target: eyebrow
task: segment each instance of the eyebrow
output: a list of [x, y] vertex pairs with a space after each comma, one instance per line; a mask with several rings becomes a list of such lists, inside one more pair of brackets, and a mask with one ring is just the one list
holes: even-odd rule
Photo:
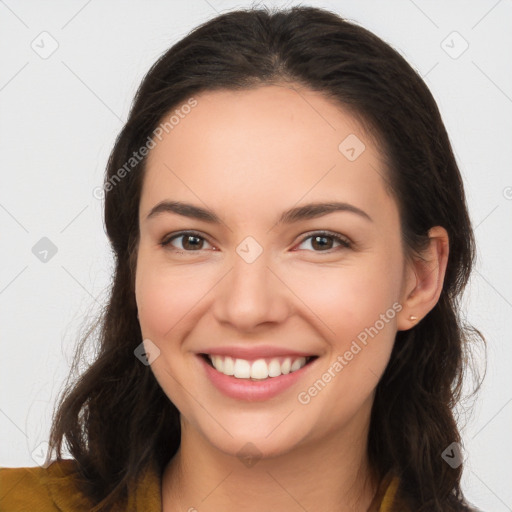
[[[285, 224], [290, 224], [304, 220], [312, 219], [324, 216], [334, 212], [347, 212], [355, 214], [371, 222], [374, 222], [366, 212], [355, 206], [344, 202], [316, 202], [297, 207], [295, 207], [283, 212], [276, 225]], [[222, 224], [221, 219], [213, 211], [184, 202], [164, 200], [153, 207], [147, 216], [146, 221], [163, 213], [172, 213], [213, 224]]]

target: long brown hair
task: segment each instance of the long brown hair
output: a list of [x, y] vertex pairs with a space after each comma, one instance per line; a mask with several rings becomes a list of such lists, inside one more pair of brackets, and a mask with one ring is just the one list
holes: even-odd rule
[[87, 332], [83, 342], [98, 330], [98, 352], [93, 363], [66, 388], [56, 411], [50, 441], [59, 459], [65, 446], [78, 464], [87, 496], [106, 507], [127, 495], [128, 486], [151, 463], [161, 471], [180, 446], [179, 412], [160, 388], [151, 370], [134, 356], [134, 350], [142, 341], [134, 293], [138, 231], [138, 211], [146, 158], [126, 166], [132, 155], [145, 145], [165, 115], [200, 92], [218, 89], [240, 90], [276, 83], [296, 84], [320, 92], [357, 116], [376, 138], [386, 162], [389, 184], [399, 207], [404, 246], [409, 255], [421, 250], [430, 227], [443, 226], [449, 234], [450, 251], [443, 291], [436, 306], [415, 328], [398, 332], [389, 364], [377, 387], [371, 418], [368, 445], [370, 463], [380, 477], [391, 471], [400, 476], [400, 493], [415, 511], [446, 511], [466, 510], [460, 483], [463, 465], [453, 468], [440, 455], [450, 444], [462, 442], [453, 411], [461, 399], [463, 378], [470, 366], [468, 345], [483, 338], [477, 331], [463, 324], [459, 315], [460, 298], [470, 274], [475, 256], [474, 238], [468, 214], [461, 176], [437, 106], [425, 83], [399, 53], [369, 31], [326, 10], [310, 7], [295, 7], [283, 10], [264, 8], [230, 11], [202, 24], [168, 50], [150, 69], [138, 89], [127, 121], [116, 141], [107, 165], [105, 181], [105, 226], [116, 260], [110, 299], [98, 322]]

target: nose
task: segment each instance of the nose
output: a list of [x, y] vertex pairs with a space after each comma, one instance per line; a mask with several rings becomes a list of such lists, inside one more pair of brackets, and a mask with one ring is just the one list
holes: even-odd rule
[[283, 322], [290, 314], [292, 306], [289, 298], [293, 296], [287, 285], [286, 281], [273, 264], [266, 252], [264, 250], [254, 262], [235, 253], [232, 257], [232, 268], [215, 289], [216, 294], [213, 306], [214, 315], [219, 323], [228, 324], [240, 331], [250, 331], [255, 330], [262, 324]]

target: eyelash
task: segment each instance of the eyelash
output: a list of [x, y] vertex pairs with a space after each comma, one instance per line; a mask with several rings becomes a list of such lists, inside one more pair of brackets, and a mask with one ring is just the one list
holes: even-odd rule
[[[348, 249], [352, 247], [351, 242], [346, 238], [336, 233], [323, 230], [324, 231], [319, 231], [309, 234], [302, 239], [299, 244], [300, 245], [310, 238], [319, 237], [326, 237], [331, 238], [337, 242], [340, 243], [341, 247], [331, 249], [324, 251], [311, 251], [319, 254], [323, 253], [330, 254], [340, 248]], [[207, 241], [209, 243], [207, 239], [199, 233], [194, 231], [184, 231], [172, 235], [172, 236], [165, 238], [160, 242], [160, 245], [165, 248], [174, 240], [187, 235], [191, 235]], [[195, 251], [187, 251], [189, 250], [175, 248], [171, 246], [175, 250], [182, 253], [186, 252], [190, 253], [202, 251], [200, 250]]]

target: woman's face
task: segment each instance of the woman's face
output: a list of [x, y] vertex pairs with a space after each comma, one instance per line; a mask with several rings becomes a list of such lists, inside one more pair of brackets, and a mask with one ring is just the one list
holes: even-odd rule
[[[374, 390], [388, 362], [399, 323], [406, 311], [401, 308], [409, 275], [402, 250], [399, 216], [396, 202], [386, 190], [385, 176], [378, 149], [352, 117], [318, 93], [273, 85], [240, 92], [225, 91], [207, 92], [196, 96], [193, 108], [177, 108], [180, 113], [149, 153], [140, 206], [140, 234], [136, 278], [136, 296], [143, 337], [154, 360], [150, 366], [165, 393], [181, 412], [183, 425], [226, 454], [237, 454], [251, 443], [262, 456], [276, 455], [344, 432], [365, 438]], [[307, 208], [309, 204], [339, 203], [339, 209]], [[216, 370], [203, 354], [214, 355]]]

